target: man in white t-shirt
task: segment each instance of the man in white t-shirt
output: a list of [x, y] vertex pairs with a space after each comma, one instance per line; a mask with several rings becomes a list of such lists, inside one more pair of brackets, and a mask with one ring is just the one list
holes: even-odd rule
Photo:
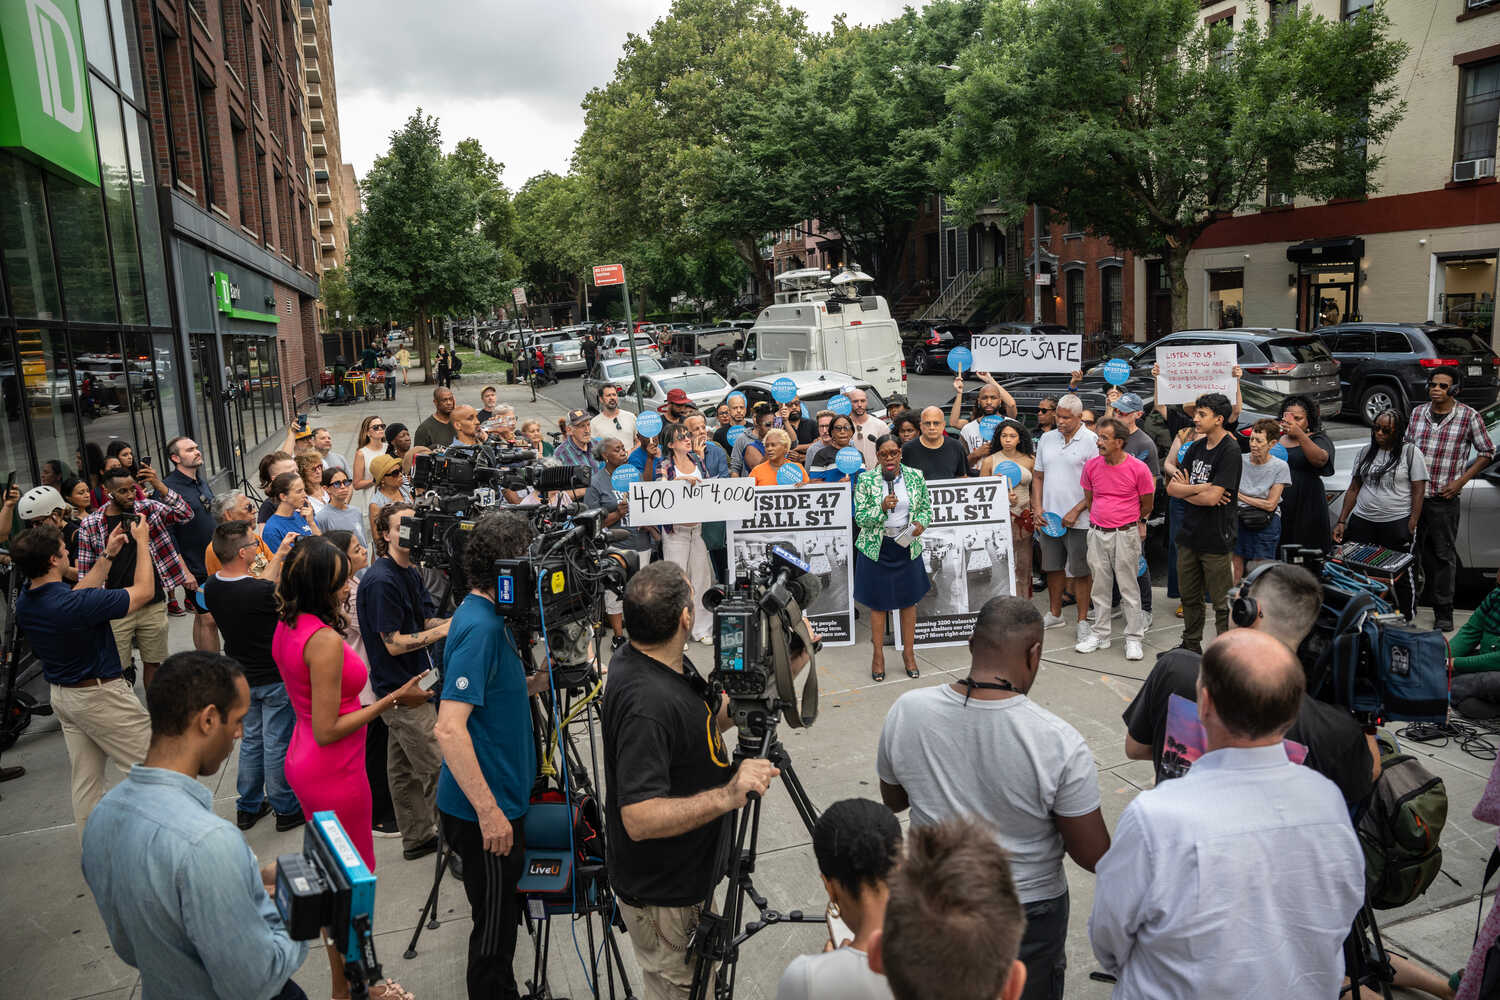
[[865, 467], [872, 469], [876, 467], [875, 444], [880, 438], [891, 432], [885, 422], [867, 413], [868, 401], [866, 391], [853, 385], [844, 387], [843, 393], [851, 402], [851, 417], [855, 426], [855, 434], [852, 443], [862, 454]]
[[591, 437], [596, 440], [611, 438], [618, 440], [626, 446], [627, 452], [636, 447], [636, 419], [634, 414], [620, 409], [618, 405], [618, 389], [611, 384], [601, 388], [599, 395], [600, 411], [590, 422]]
[[1028, 997], [1062, 996], [1068, 916], [1068, 892], [1062, 864], [1063, 851], [1088, 872], [1109, 847], [1109, 835], [1101, 815], [1097, 772], [1090, 749], [1076, 729], [1026, 697], [1039, 672], [1043, 632], [1042, 617], [1027, 599], [1000, 596], [987, 602], [978, 615], [970, 642], [971, 674], [957, 683], [914, 690], [899, 698], [887, 715], [878, 748], [877, 767], [883, 801], [897, 812], [910, 807], [913, 828], [969, 815], [992, 824], [998, 842], [1007, 851], [1027, 922], [1019, 957], [1027, 967]]
[[1077, 642], [1083, 642], [1092, 631], [1086, 619], [1091, 596], [1091, 579], [1087, 556], [1089, 519], [1082, 482], [1083, 465], [1098, 454], [1096, 433], [1082, 426], [1082, 402], [1072, 393], [1064, 395], [1056, 404], [1056, 427], [1043, 434], [1037, 442], [1031, 492], [1033, 515], [1040, 527], [1048, 512], [1058, 515], [1065, 529], [1062, 535], [1054, 538], [1039, 528], [1036, 535], [1040, 548], [1049, 597], [1049, 612], [1044, 618], [1045, 628], [1063, 625], [1062, 602], [1065, 578], [1077, 602]]

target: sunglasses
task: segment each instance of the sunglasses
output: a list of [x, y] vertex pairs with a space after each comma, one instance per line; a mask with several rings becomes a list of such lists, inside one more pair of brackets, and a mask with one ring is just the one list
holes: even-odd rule
[[1055, 411], [1055, 407], [1047, 407], [1039, 406], [1036, 411], [1040, 414], [1051, 413]]
[[339, 479], [337, 480], [331, 480], [326, 482], [325, 485], [329, 487], [334, 488], [351, 485], [351, 481], [348, 479]]
[[385, 478], [393, 475], [400, 475], [402, 470], [398, 469], [393, 469], [389, 471], [385, 474]]
[[1442, 383], [1435, 380], [1429, 380], [1426, 385], [1430, 388], [1435, 388], [1440, 389], [1446, 392], [1451, 391], [1452, 387], [1452, 383]]

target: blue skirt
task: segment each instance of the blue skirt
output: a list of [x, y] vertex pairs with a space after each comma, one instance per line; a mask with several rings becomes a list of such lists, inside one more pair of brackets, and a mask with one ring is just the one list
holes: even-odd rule
[[913, 558], [909, 548], [903, 547], [887, 536], [882, 541], [879, 561], [872, 560], [856, 549], [854, 572], [854, 601], [874, 611], [894, 611], [914, 606], [929, 590], [930, 584], [924, 561], [920, 556]]

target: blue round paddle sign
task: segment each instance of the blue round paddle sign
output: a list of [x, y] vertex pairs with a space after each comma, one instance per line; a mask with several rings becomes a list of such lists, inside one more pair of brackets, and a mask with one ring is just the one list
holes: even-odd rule
[[989, 414], [979, 419], [979, 426], [982, 441], [987, 443], [991, 441], [996, 431], [1003, 421], [1004, 418], [997, 414]]
[[803, 480], [803, 473], [792, 463], [788, 462], [780, 467], [777, 474], [777, 482], [781, 485], [799, 485]]
[[746, 428], [741, 425], [732, 425], [728, 430], [726, 436], [729, 443], [732, 449], [737, 442], [746, 432]]
[[1054, 512], [1045, 512], [1039, 529], [1050, 537], [1061, 537], [1065, 534], [1067, 529], [1063, 524], [1061, 516]]
[[1145, 576], [1149, 573], [1149, 568], [1147, 560], [1144, 554], [1139, 557], [1138, 566], [1137, 577]]
[[801, 418], [811, 420], [811, 414], [806, 404], [800, 404]]
[[841, 393], [833, 396], [828, 403], [828, 409], [837, 415], [848, 415], [852, 413], [852, 404], [849, 398], [845, 395]]
[[1278, 457], [1284, 461], [1288, 460], [1288, 450], [1281, 444], [1277, 442], [1270, 447], [1269, 452], [1272, 456]]
[[1008, 480], [1012, 488], [1018, 487], [1021, 479], [1021, 471], [1017, 463], [1009, 461], [1002, 461], [993, 468], [992, 474], [1002, 477]]
[[1131, 369], [1128, 363], [1122, 359], [1111, 359], [1102, 365], [1102, 374], [1107, 383], [1116, 386], [1124, 384], [1130, 378]]
[[838, 451], [835, 458], [835, 466], [841, 472], [847, 475], [852, 475], [863, 468], [863, 457], [859, 450], [852, 446], [845, 446]]
[[638, 433], [647, 437], [653, 437], [660, 433], [663, 423], [660, 414], [654, 411], [648, 411], [639, 415], [636, 425]]
[[973, 371], [973, 358], [971, 350], [966, 347], [960, 346], [952, 349], [947, 356], [947, 362], [950, 369], [956, 373], [961, 374], [965, 371]]
[[634, 465], [627, 463], [615, 469], [611, 476], [611, 486], [618, 493], [628, 493], [631, 483], [638, 481], [642, 478], [642, 470]]
[[797, 387], [795, 382], [786, 376], [774, 380], [771, 389], [772, 398], [779, 403], [788, 403], [797, 396]]

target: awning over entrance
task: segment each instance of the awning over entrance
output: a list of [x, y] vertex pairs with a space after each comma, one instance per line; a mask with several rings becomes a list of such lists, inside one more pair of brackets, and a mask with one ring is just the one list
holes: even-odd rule
[[1364, 242], [1362, 238], [1354, 237], [1304, 241], [1288, 247], [1286, 253], [1287, 259], [1292, 263], [1311, 265], [1342, 262], [1356, 263], [1364, 256]]

